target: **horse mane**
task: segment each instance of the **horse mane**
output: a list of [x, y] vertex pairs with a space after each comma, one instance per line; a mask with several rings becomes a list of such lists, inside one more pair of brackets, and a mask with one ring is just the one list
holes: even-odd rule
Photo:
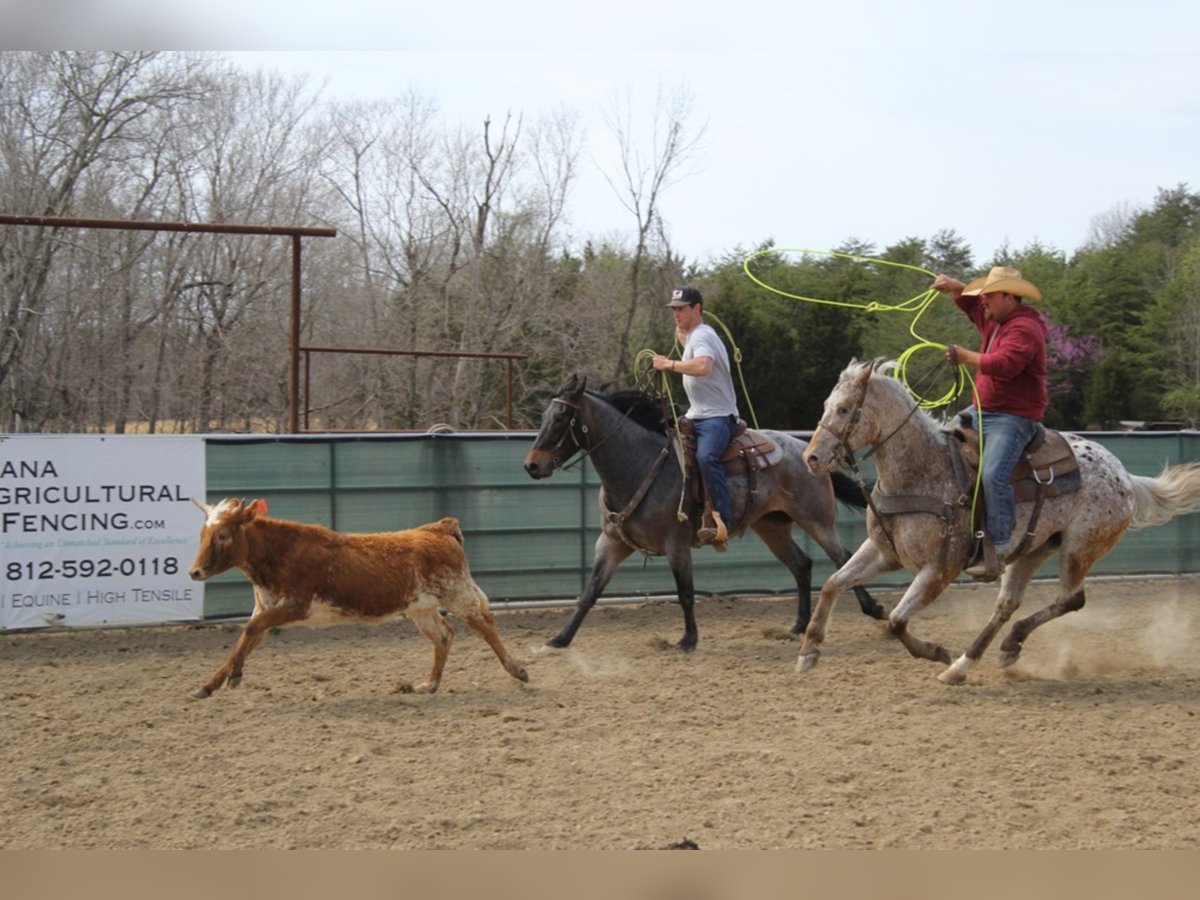
[[607, 402], [630, 419], [648, 430], [665, 434], [668, 429], [668, 422], [660, 401], [640, 389], [632, 388], [610, 390], [604, 393], [591, 391], [589, 393]]
[[842, 374], [842, 378], [854, 378], [865, 368], [871, 368], [873, 377], [879, 376], [878, 384], [895, 393], [898, 402], [903, 402], [909, 405], [917, 405], [915, 416], [926, 421], [928, 426], [936, 430], [942, 429], [943, 425], [925, 409], [921, 408], [904, 383], [895, 374], [899, 364], [896, 360], [879, 357], [873, 360], [858, 362], [853, 359]]

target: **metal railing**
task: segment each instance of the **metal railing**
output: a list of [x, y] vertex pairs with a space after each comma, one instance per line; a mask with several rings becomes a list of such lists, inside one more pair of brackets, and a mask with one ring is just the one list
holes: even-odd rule
[[476, 359], [504, 360], [506, 364], [506, 429], [513, 430], [513, 403], [514, 361], [527, 359], [527, 355], [504, 353], [437, 351], [405, 350], [374, 348], [346, 348], [311, 346], [303, 346], [298, 349], [303, 355], [304, 370], [303, 407], [304, 433], [322, 433], [323, 429], [311, 430], [310, 414], [311, 410], [311, 355], [315, 353], [372, 355], [435, 358]]

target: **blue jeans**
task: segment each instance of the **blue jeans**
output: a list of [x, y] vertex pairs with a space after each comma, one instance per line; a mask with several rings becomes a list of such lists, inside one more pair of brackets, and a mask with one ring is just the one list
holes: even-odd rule
[[723, 465], [720, 459], [733, 437], [736, 421], [732, 415], [694, 420], [697, 446], [697, 460], [704, 478], [714, 510], [718, 512], [727, 526], [732, 526], [731, 502]]
[[[1010, 479], [1024, 449], [1037, 431], [1038, 423], [1034, 420], [1010, 414], [984, 412], [982, 434], [983, 438], [981, 478], [986, 502], [986, 529], [996, 545], [1003, 547], [1011, 541], [1015, 520], [1015, 498]], [[979, 430], [977, 410], [972, 406], [966, 410]]]

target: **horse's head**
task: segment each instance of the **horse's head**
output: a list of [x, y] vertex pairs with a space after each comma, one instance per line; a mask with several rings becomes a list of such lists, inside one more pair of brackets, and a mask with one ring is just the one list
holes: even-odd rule
[[814, 475], [829, 474], [836, 470], [849, 455], [872, 440], [878, 429], [874, 424], [864, 419], [864, 412], [871, 375], [882, 360], [860, 363], [852, 359], [839, 378], [824, 404], [823, 415], [805, 450], [804, 461]]
[[540, 479], [548, 477], [569, 458], [581, 449], [576, 433], [580, 411], [586, 386], [586, 378], [573, 374], [551, 400], [543, 414], [540, 430], [535, 439], [533, 447], [525, 457], [524, 468], [531, 477]]

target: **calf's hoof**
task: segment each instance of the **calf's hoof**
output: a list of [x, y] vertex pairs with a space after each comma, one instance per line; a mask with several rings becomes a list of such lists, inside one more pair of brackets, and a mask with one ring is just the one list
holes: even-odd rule
[[192, 692], [191, 697], [195, 699], [206, 699], [211, 696], [212, 690], [203, 685], [202, 687]]
[[799, 655], [797, 661], [795, 670], [797, 674], [802, 674], [806, 673], [816, 666], [819, 659], [819, 652], [815, 651], [813, 652]]
[[509, 662], [505, 667], [508, 672], [513, 677], [522, 682], [528, 682], [529, 678], [528, 674], [524, 667], [514, 662]]

